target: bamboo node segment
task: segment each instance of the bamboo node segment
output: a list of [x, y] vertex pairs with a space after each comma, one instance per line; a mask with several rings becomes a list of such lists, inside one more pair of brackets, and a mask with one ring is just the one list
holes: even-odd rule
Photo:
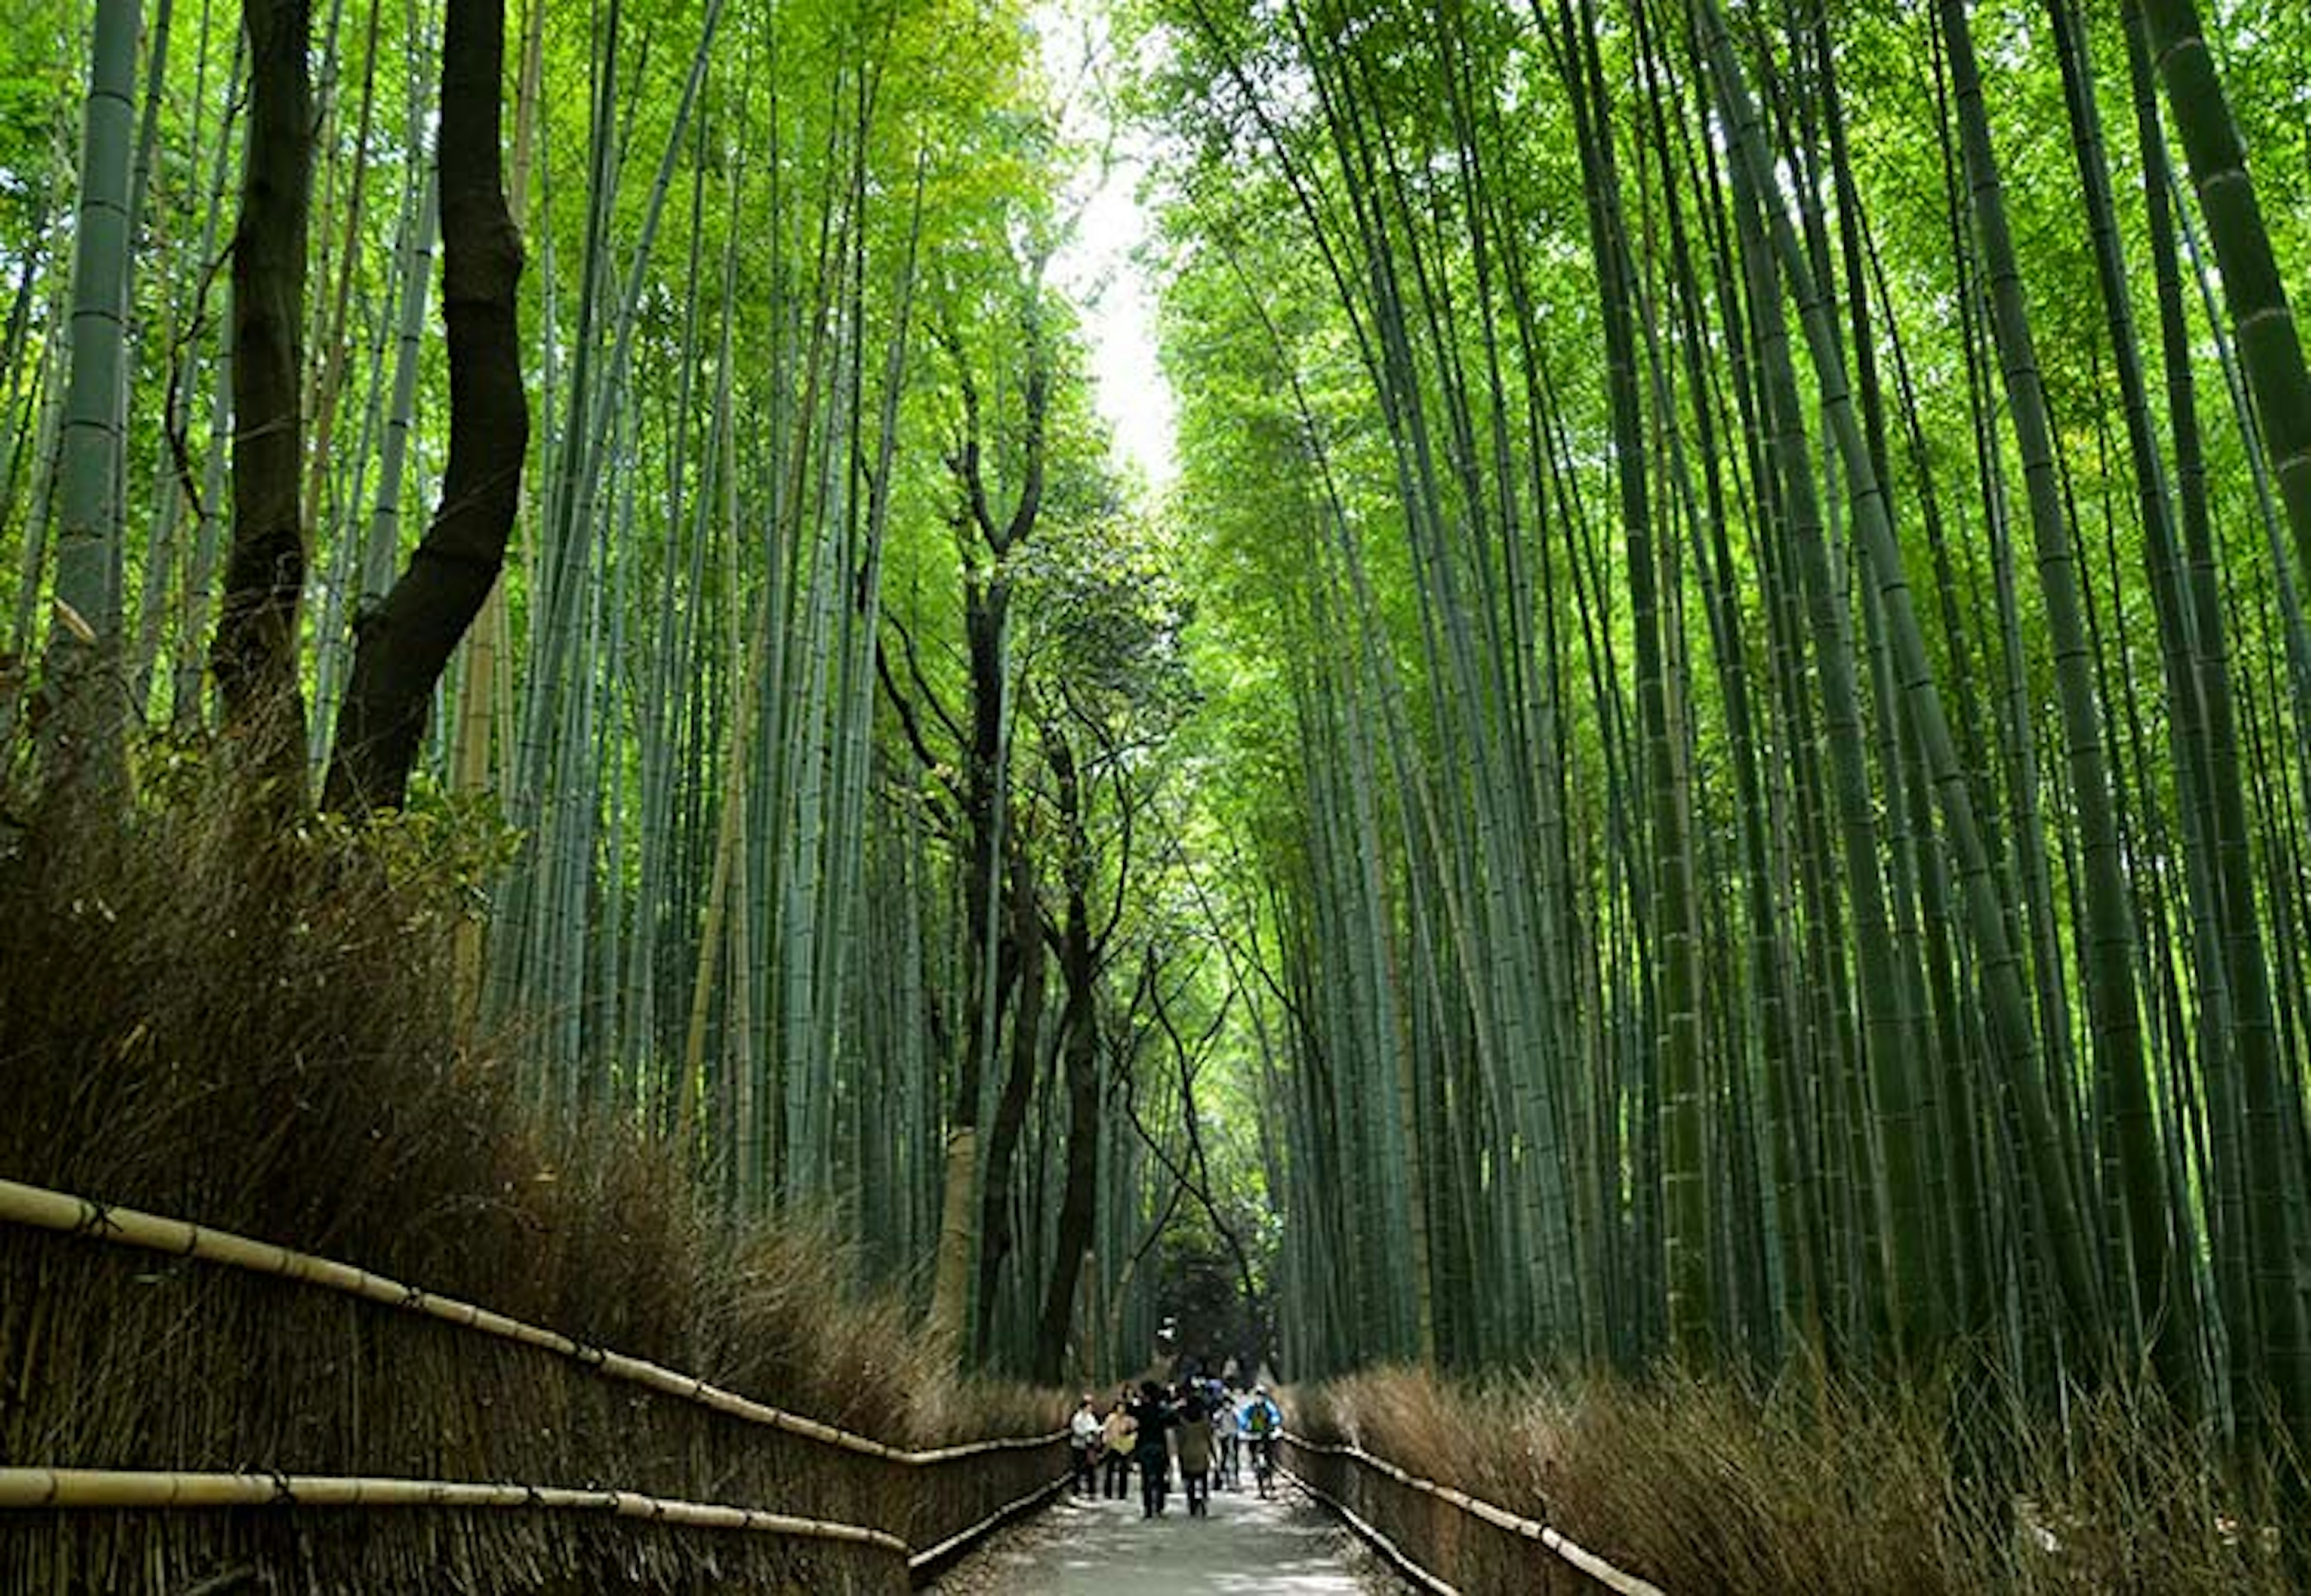
[[2283, 301], [2263, 305], [2252, 310], [2239, 319], [2237, 326], [2237, 336], [2243, 344], [2251, 334], [2259, 330], [2265, 323], [2277, 323], [2291, 327], [2293, 319], [2290, 307]]
[[[79, 1222], [74, 1228], [74, 1234], [99, 1237], [121, 1234], [122, 1227], [108, 1205], [92, 1199], [83, 1198], [78, 1199], [82, 1211]], [[196, 1228], [187, 1225], [187, 1229], [193, 1233], [187, 1243], [187, 1251], [198, 1243]]]

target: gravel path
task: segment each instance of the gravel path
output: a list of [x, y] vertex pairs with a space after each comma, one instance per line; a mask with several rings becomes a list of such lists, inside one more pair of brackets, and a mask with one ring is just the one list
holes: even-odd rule
[[1251, 1493], [1214, 1492], [1208, 1519], [1189, 1520], [1175, 1486], [1168, 1513], [1156, 1520], [1143, 1520], [1136, 1493], [1121, 1501], [1067, 1497], [959, 1564], [929, 1590], [942, 1596], [1400, 1596], [1408, 1588], [1391, 1576], [1348, 1535], [1296, 1489], [1280, 1484], [1276, 1496], [1265, 1502]]

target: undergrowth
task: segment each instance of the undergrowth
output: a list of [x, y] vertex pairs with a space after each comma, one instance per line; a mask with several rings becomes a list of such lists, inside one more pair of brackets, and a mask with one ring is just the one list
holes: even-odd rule
[[[1801, 1371], [1762, 1393], [1727, 1381], [1672, 1374], [1641, 1383], [1601, 1376], [1569, 1381], [1531, 1376], [1460, 1382], [1416, 1370], [1383, 1368], [1293, 1392], [1293, 1428], [1319, 1441], [1350, 1441], [1411, 1472], [1549, 1523], [1576, 1542], [1678, 1596], [1760, 1592], [2015, 1593], [2019, 1596], [2124, 1592], [2164, 1596], [2294, 1591], [2263, 1536], [2238, 1527], [2274, 1522], [2254, 1491], [2245, 1504], [2206, 1437], [2174, 1417], [2153, 1395], [2080, 1395], [2058, 1417], [2020, 1418], [2010, 1402], [1949, 1377], [1869, 1382]], [[1465, 1589], [1556, 1589], [1511, 1572], [1503, 1584], [1469, 1579]], [[1503, 1571], [1534, 1554], [1504, 1539]]]
[[250, 818], [198, 759], [173, 761], [124, 818], [49, 814], [0, 843], [0, 1174], [330, 1256], [670, 1366], [900, 1445], [1050, 1428], [1055, 1413], [1046, 1394], [956, 1382], [951, 1353], [922, 1338], [900, 1298], [859, 1289], [854, 1260], [827, 1225], [798, 1220], [733, 1225], [711, 1212], [675, 1150], [617, 1116], [553, 1119], [528, 1103], [516, 1082], [548, 1075], [520, 1033], [478, 1038], [459, 1025], [451, 992], [451, 932], [469, 909], [473, 833], [423, 817], [356, 833], [316, 821], [252, 850]]

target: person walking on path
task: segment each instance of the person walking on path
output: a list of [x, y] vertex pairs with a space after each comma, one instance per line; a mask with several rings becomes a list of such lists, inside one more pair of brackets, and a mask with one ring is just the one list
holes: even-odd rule
[[1211, 1420], [1215, 1455], [1215, 1478], [1219, 1487], [1232, 1491], [1239, 1488], [1240, 1417], [1233, 1396], [1223, 1384], [1214, 1387]]
[[1104, 1461], [1102, 1497], [1123, 1499], [1127, 1495], [1135, 1443], [1136, 1424], [1129, 1409], [1130, 1391], [1128, 1386], [1120, 1390], [1102, 1425], [1101, 1441]]
[[1178, 1422], [1176, 1414], [1162, 1389], [1153, 1380], [1143, 1382], [1139, 1398], [1129, 1410], [1136, 1425], [1134, 1457], [1140, 1472], [1144, 1519], [1163, 1515], [1170, 1468], [1169, 1434]]
[[1212, 1433], [1209, 1414], [1203, 1394], [1191, 1388], [1181, 1406], [1177, 1442], [1177, 1452], [1189, 1516], [1197, 1518], [1208, 1517], [1209, 1474], [1212, 1460]]
[[1093, 1496], [1096, 1490], [1096, 1469], [1102, 1426], [1092, 1395], [1086, 1391], [1069, 1422], [1069, 1440], [1073, 1470], [1073, 1487], [1076, 1495]]
[[1270, 1484], [1274, 1470], [1276, 1441], [1283, 1427], [1281, 1412], [1262, 1384], [1258, 1386], [1243, 1411], [1241, 1426], [1249, 1442], [1254, 1475], [1260, 1496], [1266, 1498], [1270, 1493]]

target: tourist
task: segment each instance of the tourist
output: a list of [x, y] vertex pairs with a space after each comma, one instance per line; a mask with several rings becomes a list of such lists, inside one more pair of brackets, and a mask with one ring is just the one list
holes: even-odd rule
[[1069, 1422], [1069, 1441], [1073, 1470], [1073, 1487], [1076, 1494], [1089, 1497], [1096, 1493], [1095, 1475], [1102, 1430], [1101, 1421], [1094, 1408], [1094, 1398], [1086, 1391]]
[[1260, 1495], [1266, 1498], [1270, 1493], [1270, 1485], [1275, 1465], [1275, 1445], [1283, 1427], [1281, 1412], [1263, 1384], [1255, 1386], [1253, 1396], [1243, 1410], [1240, 1426], [1249, 1443], [1253, 1471]]
[[1139, 1397], [1129, 1409], [1136, 1426], [1133, 1456], [1140, 1470], [1144, 1519], [1163, 1515], [1168, 1488], [1170, 1466], [1169, 1434], [1177, 1423], [1177, 1415], [1160, 1385], [1151, 1380], [1142, 1382]]
[[1127, 1496], [1137, 1426], [1129, 1411], [1130, 1391], [1128, 1386], [1121, 1388], [1102, 1425], [1101, 1444], [1104, 1461], [1103, 1497], [1122, 1499]]
[[1180, 1419], [1177, 1434], [1177, 1452], [1189, 1516], [1208, 1517], [1213, 1436], [1209, 1411], [1203, 1392], [1190, 1386], [1179, 1408]]
[[1211, 1401], [1216, 1478], [1221, 1487], [1232, 1491], [1240, 1488], [1239, 1461], [1241, 1427], [1238, 1411], [1232, 1395], [1224, 1384], [1215, 1382]]

